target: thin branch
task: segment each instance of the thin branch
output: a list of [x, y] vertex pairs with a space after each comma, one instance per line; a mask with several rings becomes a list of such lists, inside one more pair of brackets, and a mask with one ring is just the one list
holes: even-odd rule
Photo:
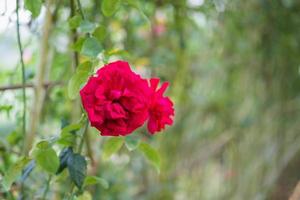
[[85, 15], [84, 15], [80, 1], [81, 0], [77, 0], [77, 3], [78, 9], [83, 20], [85, 20]]
[[37, 71], [36, 78], [34, 98], [32, 102], [32, 105], [30, 119], [28, 134], [25, 140], [24, 154], [28, 154], [32, 146], [38, 128], [43, 107], [44, 100], [46, 95], [46, 91], [44, 90], [43, 83], [46, 81], [51, 65], [49, 53], [51, 49], [49, 43], [49, 39], [52, 32], [53, 18], [51, 8], [51, 4], [52, 6], [55, 0], [46, 0], [44, 6], [45, 4], [46, 11], [43, 25], [42, 30], [42, 36], [40, 44], [40, 58], [39, 63], [37, 67]]
[[[24, 84], [15, 84], [17, 85], [4, 86], [0, 87], [0, 91], [12, 90], [16, 90], [23, 89], [23, 85]], [[58, 81], [56, 82], [47, 82], [43, 83], [43, 87], [47, 88], [59, 85], [63, 85], [66, 83], [62, 81]], [[34, 88], [35, 86], [35, 84], [31, 83], [27, 83], [24, 87], [27, 88]]]
[[19, 0], [16, 0], [16, 8], [17, 20], [16, 24], [17, 30], [17, 38], [19, 51], [21, 64], [22, 74], [22, 90], [23, 108], [22, 125], [22, 131], [25, 138], [26, 132], [26, 91], [25, 87], [26, 83], [25, 76], [25, 66], [23, 58], [23, 50], [21, 42], [20, 30], [19, 17]]
[[82, 134], [78, 150], [79, 155], [81, 153], [83, 149], [83, 145], [85, 138], [88, 133], [89, 120], [87, 119], [86, 118], [86, 122], [83, 132], [83, 134]]
[[95, 165], [95, 160], [93, 156], [92, 148], [91, 147], [91, 143], [89, 133], [88, 131], [85, 136], [86, 148], [88, 157], [90, 158], [92, 165]]
[[[74, 59], [73, 67], [74, 72], [76, 68], [79, 64], [79, 58], [78, 53], [77, 51], [73, 51], [73, 61]], [[70, 0], [70, 9], [71, 7], [70, 17], [71, 19], [74, 15], [75, 17], [75, 4], [74, 0]], [[76, 42], [78, 37], [77, 35], [77, 31], [76, 29], [72, 29], [72, 33], [71, 34], [73, 44], [74, 46]]]
[[47, 194], [49, 190], [50, 186], [51, 178], [52, 180], [52, 175], [49, 175], [48, 179], [46, 183], [46, 187], [43, 194], [43, 198], [41, 199], [46, 200]]

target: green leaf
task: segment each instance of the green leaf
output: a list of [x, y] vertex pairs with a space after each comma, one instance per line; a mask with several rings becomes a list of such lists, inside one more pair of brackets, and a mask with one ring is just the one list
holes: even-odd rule
[[69, 132], [77, 131], [78, 130], [82, 127], [82, 123], [74, 123], [76, 124], [71, 124], [64, 127], [62, 130], [61, 134]]
[[121, 1], [119, 0], [103, 0], [102, 2], [101, 9], [103, 14], [107, 17], [112, 16], [119, 8], [121, 4]]
[[73, 146], [75, 142], [76, 136], [77, 135], [69, 132], [65, 132], [63, 133], [62, 133], [60, 137], [57, 141], [57, 143], [63, 146], [68, 147]]
[[[80, 88], [83, 83], [85, 83], [90, 74], [93, 70], [93, 63], [89, 61], [85, 61], [78, 66], [75, 73], [71, 78], [68, 84], [68, 94], [70, 99], [75, 99], [79, 93]], [[63, 129], [63, 130], [72, 128], [76, 128], [75, 129], [82, 126], [82, 124], [80, 123], [71, 126], [76, 126], [74, 127], [70, 127], [68, 126]], [[70, 133], [70, 130], [69, 131]]]
[[42, 141], [36, 145], [36, 147], [33, 152], [33, 156], [36, 161], [37, 165], [38, 165], [43, 169], [48, 172], [52, 174], [55, 174], [59, 166], [59, 160], [56, 153], [52, 147], [51, 147], [47, 141]]
[[72, 154], [69, 158], [67, 164], [68, 169], [71, 179], [78, 188], [81, 189], [82, 186], [85, 178], [86, 176], [87, 167], [87, 163], [84, 157], [79, 154]]
[[81, 22], [79, 28], [79, 30], [83, 33], [91, 33], [93, 32], [95, 28], [95, 24], [89, 21], [85, 20]]
[[14, 131], [12, 132], [8, 135], [6, 137], [7, 143], [8, 141], [10, 145], [14, 145], [18, 143], [23, 137], [20, 132]]
[[10, 189], [10, 188], [13, 182], [20, 176], [23, 169], [30, 161], [31, 160], [27, 157], [24, 157], [19, 160], [13, 165], [11, 166], [5, 174], [2, 181], [2, 185], [5, 191], [11, 190]]
[[24, 5], [25, 3], [25, 8], [31, 12], [32, 13], [32, 17], [35, 18], [38, 16], [39, 16], [41, 10], [42, 4], [42, 0], [25, 0]]
[[45, 141], [42, 141], [36, 144], [37, 148], [42, 149], [46, 149], [50, 147], [50, 146], [49, 142]]
[[95, 37], [88, 37], [84, 42], [81, 50], [81, 54], [87, 56], [87, 57], [96, 58], [98, 54], [102, 51], [102, 48], [98, 41]]
[[126, 136], [125, 139], [125, 144], [128, 150], [130, 151], [134, 150], [139, 146], [140, 142], [138, 139], [132, 136]]
[[104, 40], [107, 34], [107, 31], [105, 27], [103, 26], [99, 26], [94, 30], [93, 35], [96, 39], [98, 39], [99, 42], [105, 41]]
[[111, 155], [115, 153], [122, 147], [124, 140], [120, 137], [111, 137], [113, 138], [109, 138], [104, 145], [103, 150], [103, 154], [102, 156], [104, 160], [106, 160], [111, 157]]
[[82, 195], [81, 193], [81, 195], [77, 197], [77, 196], [73, 199], [75, 200], [92, 200], [93, 199], [91, 194], [87, 191], [84, 191]]
[[71, 78], [68, 84], [68, 95], [70, 99], [74, 99], [78, 96], [81, 85], [86, 82], [87, 79], [89, 75], [89, 73], [85, 71], [79, 71], [81, 72], [76, 72]]
[[73, 155], [73, 151], [72, 148], [68, 147], [69, 148], [65, 148], [60, 152], [59, 157], [59, 163], [60, 161], [59, 167], [56, 173], [57, 174], [59, 174], [67, 167], [68, 159], [71, 158], [69, 157]]
[[77, 72], [84, 71], [89, 73], [92, 72], [93, 68], [93, 63], [89, 61], [84, 61], [86, 62], [81, 63], [76, 69]]
[[84, 181], [83, 187], [85, 187], [91, 185], [100, 184], [104, 189], [108, 189], [109, 188], [109, 184], [108, 183], [105, 179], [97, 177], [98, 176], [87, 176]]
[[138, 148], [144, 155], [147, 160], [154, 166], [158, 173], [160, 172], [160, 157], [157, 151], [148, 144], [144, 142], [140, 143], [140, 144]]
[[68, 20], [69, 26], [71, 29], [75, 29], [81, 24], [82, 18], [80, 16], [76, 15], [74, 16]]
[[81, 38], [78, 38], [76, 42], [74, 42], [76, 43], [72, 45], [71, 48], [76, 51], [79, 52], [81, 51], [83, 44], [85, 40], [85, 38], [83, 37], [79, 37]]

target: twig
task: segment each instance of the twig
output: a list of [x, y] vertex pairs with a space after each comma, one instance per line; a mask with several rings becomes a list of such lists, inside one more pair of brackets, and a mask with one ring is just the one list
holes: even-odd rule
[[[4, 86], [0, 87], [0, 91], [13, 90], [23, 89], [23, 85], [24, 84], [15, 84], [17, 85]], [[59, 85], [63, 85], [66, 83], [62, 81], [58, 81], [56, 82], [47, 82], [43, 83], [43, 87], [47, 88]], [[32, 83], [27, 83], [24, 87], [27, 88], [33, 88], [36, 86]]]
[[85, 15], [84, 15], [80, 1], [81, 0], [77, 0], [77, 3], [78, 9], [83, 20], [85, 20]]
[[35, 89], [34, 98], [32, 102], [32, 105], [30, 118], [29, 129], [28, 134], [25, 140], [24, 153], [28, 154], [32, 146], [36, 133], [40, 121], [41, 111], [42, 113], [43, 104], [46, 93], [44, 89], [43, 84], [45, 81], [47, 74], [49, 74], [47, 71], [47, 67], [51, 68], [49, 57], [49, 51], [50, 49], [49, 40], [52, 29], [53, 23], [53, 18], [51, 9], [51, 5], [53, 5], [54, 0], [46, 0], [45, 3], [46, 10], [44, 22], [42, 30], [42, 34], [40, 52], [41, 50], [40, 56], [40, 60], [37, 69]]
[[95, 161], [93, 157], [93, 153], [91, 147], [91, 143], [89, 134], [88, 131], [85, 135], [85, 139], [87, 154], [91, 161], [92, 165], [95, 165]]
[[[25, 87], [26, 83], [25, 76], [25, 66], [23, 58], [23, 50], [21, 42], [20, 30], [19, 17], [19, 0], [16, 0], [16, 8], [17, 20], [16, 24], [17, 30], [17, 37], [18, 45], [20, 56], [21, 65], [22, 73], [22, 92], [23, 108], [22, 125], [22, 129], [23, 135], [25, 138], [26, 132], [26, 92]], [[24, 147], [24, 144], [23, 145]]]
[[[74, 72], [79, 63], [79, 58], [78, 53], [77, 51], [73, 51], [73, 61], [74, 59], [73, 67]], [[70, 18], [74, 16], [75, 16], [75, 5], [74, 0], [70, 0], [70, 6], [71, 10], [70, 14]], [[72, 42], [74, 46], [76, 42], [78, 37], [77, 35], [77, 31], [78, 30], [74, 29], [73, 28], [71, 36], [72, 38]]]
[[46, 185], [46, 187], [43, 194], [43, 198], [41, 199], [46, 200], [46, 197], [49, 190], [50, 184], [52, 177], [52, 175], [49, 175]]
[[83, 149], [83, 144], [85, 140], [85, 136], [87, 135], [89, 123], [89, 121], [87, 118], [86, 122], [83, 132], [83, 134], [82, 134], [78, 150], [79, 155], [81, 153]]

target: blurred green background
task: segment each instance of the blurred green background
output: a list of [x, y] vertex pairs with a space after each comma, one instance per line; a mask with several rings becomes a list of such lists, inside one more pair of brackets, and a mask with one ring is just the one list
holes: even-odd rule
[[[24, 9], [21, 0], [20, 21], [22, 42], [24, 49], [25, 74], [27, 84], [33, 84], [39, 76], [39, 69], [44, 66], [42, 80], [49, 87], [43, 87], [42, 106], [37, 120], [37, 129], [34, 141], [53, 137], [59, 134], [62, 123], [75, 121], [79, 119], [80, 106], [77, 100], [73, 101], [68, 98], [67, 85], [77, 63], [74, 57], [79, 56], [79, 62], [84, 61], [85, 57], [77, 53], [73, 43], [79, 40], [85, 33], [97, 26], [101, 26], [98, 39], [101, 45], [111, 55], [100, 54], [98, 67], [103, 66], [103, 60], [113, 61], [119, 59], [127, 60], [133, 67], [135, 71], [146, 77], [156, 76], [171, 83], [167, 94], [174, 100], [176, 113], [174, 125], [151, 138], [144, 128], [137, 130], [135, 134], [141, 134], [160, 153], [162, 165], [159, 175], [136, 151], [130, 152], [123, 148], [107, 162], [100, 159], [102, 145], [106, 138], [101, 137], [94, 128], [90, 130], [91, 150], [85, 149], [84, 154], [92, 153], [97, 167], [89, 170], [107, 180], [111, 184], [108, 190], [96, 185], [88, 190], [94, 199], [200, 200], [261, 200], [266, 199], [275, 200], [288, 199], [300, 178], [300, 97], [300, 0], [140, 0], [138, 8], [130, 4], [124, 4], [110, 17], [103, 16], [101, 0], [81, 0], [82, 8], [88, 23], [80, 25], [74, 36], [74, 30], [70, 30], [68, 19], [73, 15], [71, 11], [73, 1], [45, 0], [38, 18], [33, 18], [28, 10]], [[21, 68], [17, 43], [16, 28], [15, 1], [1, 0], [0, 7], [0, 102], [0, 177], [4, 174], [6, 169], [13, 163], [22, 151], [22, 141], [25, 140], [21, 130], [22, 112]], [[28, 199], [39, 199], [47, 177], [37, 169], [24, 185], [28, 190]], [[57, 177], [50, 186], [48, 199], [62, 199], [63, 185]], [[34, 105], [34, 89], [30, 86], [26, 88], [27, 94], [27, 122], [29, 129]], [[46, 30], [47, 16], [46, 3], [50, 9], [52, 22]], [[46, 63], [40, 63], [46, 53]], [[62, 148], [56, 146], [57, 152]]]

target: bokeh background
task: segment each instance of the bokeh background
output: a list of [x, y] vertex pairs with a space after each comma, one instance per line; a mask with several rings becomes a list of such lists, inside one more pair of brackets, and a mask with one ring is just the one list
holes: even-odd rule
[[[140, 0], [140, 9], [124, 5], [111, 17], [105, 17], [101, 11], [101, 0], [81, 0], [82, 8], [87, 19], [92, 23], [102, 25], [104, 34], [101, 43], [103, 48], [115, 52], [109, 57], [109, 61], [120, 59], [127, 60], [139, 74], [145, 77], [156, 76], [171, 83], [167, 93], [174, 100], [176, 113], [174, 125], [163, 132], [150, 137], [144, 128], [137, 130], [135, 134], [143, 135], [161, 155], [162, 166], [159, 174], [136, 152], [129, 152], [124, 147], [108, 161], [104, 162], [100, 158], [102, 146], [105, 140], [95, 129], [90, 129], [91, 149], [83, 152], [93, 154], [97, 167], [93, 169], [96, 174], [106, 179], [110, 184], [109, 190], [98, 186], [89, 189], [94, 199], [200, 200], [261, 200], [265, 199], [276, 200], [289, 199], [300, 178], [300, 123], [300, 0]], [[44, 70], [42, 80], [48, 86], [41, 88], [43, 94], [38, 119], [34, 118], [37, 128], [34, 141], [59, 135], [62, 123], [76, 121], [80, 116], [79, 99], [73, 101], [68, 98], [67, 85], [74, 70], [74, 47], [71, 42], [78, 40], [68, 26], [68, 19], [71, 14], [71, 1], [45, 0], [48, 4], [52, 20], [47, 30], [47, 7], [43, 5], [39, 16], [34, 19], [28, 10], [24, 9], [22, 0], [20, 10], [20, 24], [25, 66], [27, 100], [27, 123], [29, 128], [33, 116], [31, 112], [35, 106], [33, 83], [40, 77], [40, 68]], [[15, 161], [22, 148], [24, 137], [21, 132], [22, 114], [21, 66], [17, 43], [16, 26], [15, 1], [0, 0], [0, 174], [3, 175], [6, 168]], [[39, 199], [47, 177], [37, 169], [25, 185], [28, 190], [28, 199]], [[55, 178], [48, 195], [48, 199], [63, 199], [61, 193], [67, 185], [60, 183], [60, 178]], [[79, 61], [84, 60], [84, 56], [78, 55]], [[103, 64], [100, 54], [99, 68]]]

